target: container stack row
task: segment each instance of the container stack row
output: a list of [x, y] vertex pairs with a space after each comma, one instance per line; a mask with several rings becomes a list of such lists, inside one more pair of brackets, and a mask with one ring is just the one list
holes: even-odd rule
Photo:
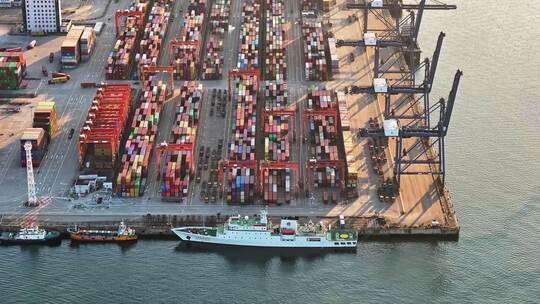
[[39, 102], [37, 106], [34, 110], [33, 124], [33, 128], [43, 128], [49, 141], [55, 136], [57, 129], [57, 122], [56, 107], [55, 102]]
[[111, 85], [107, 84], [98, 89], [94, 97], [86, 119], [79, 136], [79, 163], [86, 168], [111, 170], [115, 167], [121, 143], [119, 143], [124, 133], [128, 117], [131, 100], [131, 89], [130, 85], [124, 84]]
[[81, 55], [81, 59], [82, 61], [86, 61], [89, 59], [93, 52], [96, 42], [96, 35], [92, 27], [85, 27], [85, 28], [81, 36], [80, 43]]
[[171, 2], [170, 0], [161, 0], [155, 2], [150, 11], [149, 16], [142, 35], [142, 39], [140, 43], [140, 48], [134, 60], [138, 63], [139, 69], [143, 66], [157, 66], [160, 52], [163, 46], [162, 43], [165, 37], [170, 16]]
[[23, 78], [26, 74], [26, 59], [22, 51], [10, 52], [0, 52], [0, 89], [17, 89], [20, 87]]
[[233, 131], [233, 139], [230, 145], [230, 159], [240, 161], [255, 160], [255, 149], [257, 118], [257, 91], [258, 87], [256, 78], [250, 77], [243, 77], [235, 81], [235, 87], [233, 93], [232, 99], [235, 106], [233, 113], [233, 120], [235, 123]]
[[266, 79], [275, 80], [285, 80], [287, 72], [286, 53], [284, 41], [285, 33], [284, 27], [285, 21], [285, 8], [283, 0], [266, 0], [266, 36], [265, 38], [266, 42], [265, 75]]
[[237, 68], [240, 70], [250, 70], [259, 68], [259, 35], [260, 13], [260, 4], [258, 0], [247, 0], [243, 2], [242, 15], [242, 25], [240, 31], [240, 45], [238, 57]]
[[272, 161], [290, 161], [290, 155], [289, 132], [290, 128], [289, 117], [277, 115], [269, 115], [265, 117], [264, 125], [265, 141], [265, 159]]
[[307, 108], [312, 110], [327, 109], [331, 109], [336, 108], [337, 105], [335, 100], [335, 96], [334, 92], [330, 90], [326, 90], [324, 85], [317, 86], [313, 85], [308, 88], [307, 101]]
[[20, 139], [20, 159], [21, 167], [26, 167], [26, 151], [24, 147], [26, 142], [30, 142], [32, 145], [31, 153], [32, 157], [32, 163], [33, 167], [38, 167], [43, 159], [47, 151], [48, 143], [45, 132], [42, 128], [28, 128], [23, 131], [23, 133]]
[[218, 36], [223, 37], [228, 28], [230, 11], [230, 7], [231, 3], [230, 0], [216, 0], [212, 7], [210, 18], [211, 33]]
[[308, 122], [311, 146], [310, 149], [310, 153], [311, 157], [320, 160], [339, 160], [337, 145], [337, 121], [331, 116], [321, 115], [309, 116]]
[[[138, 16], [128, 16], [122, 24], [122, 29], [118, 36], [112, 51], [109, 55], [106, 62], [106, 79], [123, 80], [130, 79], [130, 74], [134, 65], [136, 49], [138, 49], [141, 36], [141, 29], [140, 24], [145, 22]], [[138, 3], [134, 2], [129, 10], [142, 12], [145, 17], [147, 12], [148, 3]]]
[[241, 204], [248, 204], [254, 202], [255, 192], [255, 177], [256, 173], [254, 169], [243, 167], [236, 167], [230, 169], [229, 174], [227, 174], [227, 186], [228, 184], [227, 201], [228, 203]]
[[304, 50], [305, 68], [306, 80], [311, 81], [324, 81], [328, 80], [327, 64], [326, 60], [324, 30], [321, 22], [313, 18], [304, 18], [303, 23], [302, 30], [304, 42]]
[[206, 54], [204, 59], [202, 75], [202, 80], [214, 80], [221, 79], [223, 72], [224, 57], [220, 55], [220, 53], [223, 47], [223, 43], [222, 40], [218, 40], [210, 39], [206, 45]]
[[61, 63], [63, 68], [74, 68], [78, 65], [81, 60], [82, 51], [81, 48], [81, 38], [85, 30], [85, 26], [72, 26], [65, 38], [61, 46]]
[[194, 157], [193, 153], [196, 142], [202, 103], [203, 85], [192, 82], [185, 82], [181, 89], [180, 100], [176, 107], [175, 123], [171, 131], [171, 144], [192, 144], [192, 149], [183, 149], [179, 151], [169, 152], [166, 158], [166, 165], [163, 169], [162, 175], [163, 179], [161, 189], [161, 193], [162, 197], [186, 197], [188, 193], [189, 183], [193, 174], [194, 164]]
[[121, 159], [122, 164], [117, 181], [117, 195], [124, 197], [136, 197], [144, 194], [152, 148], [155, 142], [157, 133], [161, 107], [167, 96], [168, 87], [161, 81], [156, 80], [155, 76], [151, 76], [149, 80], [143, 83], [144, 92], [141, 97], [141, 104], [135, 111], [130, 128], [130, 133], [124, 147], [124, 153]]
[[205, 25], [205, 16], [207, 1], [205, 0], [190, 0], [187, 11], [184, 16], [183, 27], [179, 39], [178, 39], [180, 43], [193, 43], [176, 45], [173, 52], [174, 55], [173, 64], [175, 71], [174, 75], [175, 79], [192, 80], [196, 78], [197, 69], [200, 63], [200, 46], [204, 43]]
[[263, 196], [264, 201], [269, 204], [278, 204], [278, 188], [284, 188], [285, 202], [290, 204], [291, 198], [291, 186], [292, 170], [288, 169], [283, 170], [268, 170], [264, 171], [263, 178], [264, 193]]
[[287, 110], [289, 107], [288, 90], [287, 82], [282, 80], [278, 80], [274, 81], [266, 81], [264, 85], [265, 111], [274, 111]]
[[325, 167], [323, 168], [319, 168], [313, 171], [313, 178], [314, 186], [319, 188], [326, 187], [334, 187], [338, 186], [340, 182], [339, 179], [338, 169], [334, 167]]

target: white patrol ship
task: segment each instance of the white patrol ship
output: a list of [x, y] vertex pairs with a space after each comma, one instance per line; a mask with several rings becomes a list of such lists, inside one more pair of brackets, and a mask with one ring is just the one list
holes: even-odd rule
[[233, 246], [280, 248], [311, 248], [350, 249], [357, 247], [358, 235], [356, 230], [334, 229], [326, 229], [321, 225], [315, 225], [311, 222], [305, 225], [299, 225], [297, 220], [291, 219], [282, 219], [279, 226], [272, 226], [267, 217], [267, 212], [263, 210], [258, 217], [250, 218], [248, 216], [242, 217], [240, 215], [230, 217], [225, 224], [217, 227], [187, 227], [173, 228], [172, 232], [176, 234], [182, 241], [200, 243]]

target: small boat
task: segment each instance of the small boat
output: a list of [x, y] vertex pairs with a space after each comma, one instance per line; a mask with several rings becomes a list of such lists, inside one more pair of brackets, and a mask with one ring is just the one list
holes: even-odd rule
[[126, 226], [123, 220], [116, 231], [108, 230], [83, 230], [76, 226], [73, 228], [68, 229], [68, 232], [72, 241], [81, 242], [123, 242], [136, 241], [138, 237], [135, 230], [131, 228]]
[[44, 229], [40, 229], [37, 225], [32, 224], [28, 227], [21, 228], [18, 232], [3, 232], [0, 236], [0, 243], [3, 245], [14, 245], [19, 244], [23, 245], [30, 244], [50, 244], [57, 243], [61, 242], [61, 234], [56, 231], [48, 231]]

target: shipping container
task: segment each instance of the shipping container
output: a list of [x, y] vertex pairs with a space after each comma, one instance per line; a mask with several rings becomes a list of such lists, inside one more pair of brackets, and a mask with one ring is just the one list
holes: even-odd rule
[[55, 137], [57, 129], [57, 120], [56, 107], [55, 102], [39, 102], [37, 106], [34, 108], [33, 115], [33, 128], [42, 128], [45, 132], [46, 137], [49, 141]]
[[23, 78], [26, 74], [26, 59], [23, 52], [17, 51], [7, 51], [3, 52], [0, 52], [0, 89], [19, 89], [22, 83]]
[[259, 68], [259, 39], [260, 7], [259, 1], [253, 0], [248, 0], [243, 2], [242, 15], [242, 25], [240, 29], [240, 44], [237, 65], [238, 70], [250, 70]]
[[285, 42], [285, 31], [284, 27], [285, 21], [285, 8], [283, 0], [266, 0], [266, 21], [265, 36], [266, 45], [265, 68], [265, 78], [271, 80], [286, 80], [287, 70]]
[[303, 18], [302, 30], [304, 46], [305, 77], [307, 81], [324, 81], [329, 80], [327, 66], [326, 47], [324, 29], [322, 23], [316, 19], [312, 18]]

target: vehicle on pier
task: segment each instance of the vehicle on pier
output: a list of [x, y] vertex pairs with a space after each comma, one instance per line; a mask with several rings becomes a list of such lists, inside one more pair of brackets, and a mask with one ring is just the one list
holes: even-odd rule
[[280, 224], [275, 226], [268, 220], [266, 211], [263, 210], [258, 217], [251, 218], [247, 216], [243, 217], [239, 215], [230, 217], [223, 225], [216, 227], [187, 227], [173, 228], [172, 232], [178, 236], [183, 242], [192, 243], [200, 243], [227, 246], [245, 247], [278, 248], [285, 249], [289, 248], [334, 249], [355, 249], [358, 241], [358, 234], [356, 230], [338, 229], [327, 229], [321, 224], [315, 225], [311, 222], [305, 225], [300, 225], [297, 219], [285, 218], [281, 219]]
[[68, 229], [68, 232], [72, 241], [79, 242], [131, 242], [139, 240], [135, 230], [125, 225], [126, 224], [122, 221], [119, 226], [117, 230], [83, 230], [76, 226], [73, 228]]
[[37, 225], [33, 224], [28, 227], [21, 228], [18, 232], [3, 232], [0, 236], [0, 244], [5, 245], [14, 245], [21, 244], [19, 245], [38, 244], [52, 244], [61, 242], [61, 234], [56, 231], [48, 231], [44, 229], [40, 229]]

